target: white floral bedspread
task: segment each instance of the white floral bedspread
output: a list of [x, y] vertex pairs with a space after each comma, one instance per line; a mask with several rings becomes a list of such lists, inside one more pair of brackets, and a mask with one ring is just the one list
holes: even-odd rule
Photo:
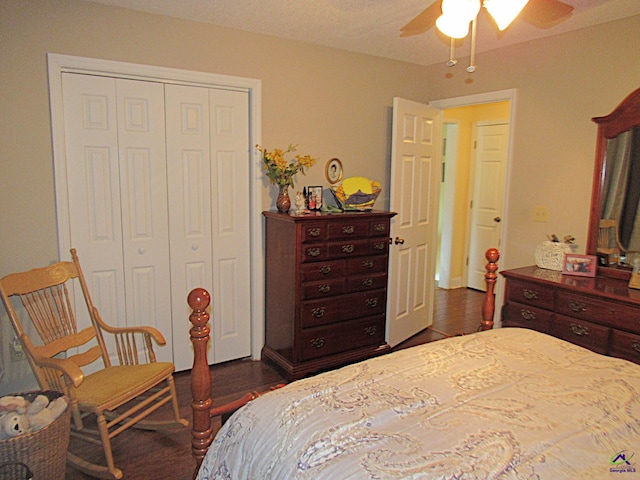
[[504, 328], [439, 341], [375, 358], [297, 382], [258, 398], [234, 414], [217, 435], [199, 472], [198, 479], [280, 479], [414, 479], [422, 478], [453, 479], [565, 479], [636, 478], [635, 466], [640, 457], [640, 365], [603, 356], [543, 334], [518, 328]]

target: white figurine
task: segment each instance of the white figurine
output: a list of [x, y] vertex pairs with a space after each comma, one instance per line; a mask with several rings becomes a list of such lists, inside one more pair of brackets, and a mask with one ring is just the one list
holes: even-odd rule
[[305, 201], [304, 196], [301, 191], [296, 193], [295, 202], [296, 208], [298, 212], [302, 212], [305, 208]]

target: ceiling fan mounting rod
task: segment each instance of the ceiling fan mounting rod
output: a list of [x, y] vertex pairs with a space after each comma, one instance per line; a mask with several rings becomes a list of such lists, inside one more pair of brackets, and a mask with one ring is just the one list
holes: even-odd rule
[[476, 68], [475, 64], [476, 42], [476, 34], [477, 18], [474, 18], [472, 22], [471, 33], [471, 44], [470, 63], [466, 70], [469, 74], [475, 72]]
[[453, 57], [455, 57], [454, 53], [455, 47], [455, 40], [451, 36], [450, 41], [450, 52], [449, 61], [447, 62], [447, 66], [452, 67], [456, 65], [458, 61]]

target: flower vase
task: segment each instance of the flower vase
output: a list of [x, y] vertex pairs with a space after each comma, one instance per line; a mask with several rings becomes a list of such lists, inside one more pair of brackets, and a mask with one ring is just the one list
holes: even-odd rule
[[276, 201], [276, 206], [279, 213], [288, 213], [291, 206], [291, 202], [290, 198], [288, 194], [288, 185], [284, 185], [279, 187], [280, 189]]

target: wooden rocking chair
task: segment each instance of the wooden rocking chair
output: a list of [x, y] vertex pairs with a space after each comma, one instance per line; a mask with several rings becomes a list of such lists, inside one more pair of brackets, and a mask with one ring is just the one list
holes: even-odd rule
[[[42, 390], [54, 390], [66, 393], [69, 397], [72, 416], [71, 435], [103, 447], [106, 466], [89, 463], [68, 451], [67, 463], [95, 478], [122, 479], [122, 471], [115, 467], [110, 440], [130, 427], [158, 430], [188, 426], [188, 421], [180, 418], [173, 376], [174, 366], [171, 362], [156, 362], [152, 340], [161, 346], [166, 343], [161, 333], [153, 327], [114, 328], [104, 323], [90, 297], [75, 249], [71, 249], [72, 262], [61, 262], [26, 272], [10, 274], [0, 280], [0, 295]], [[81, 312], [74, 312], [72, 296], [73, 285], [79, 286], [83, 296], [91, 326], [78, 331], [76, 320]], [[9, 297], [18, 297], [41, 338], [37, 340], [28, 337]], [[168, 421], [143, 420], [150, 414], [170, 402], [173, 409], [173, 419]], [[104, 340], [107, 335], [113, 336], [119, 365], [112, 365]], [[81, 368], [95, 363], [101, 364], [99, 370], [85, 375]], [[97, 428], [83, 422], [88, 415], [95, 415]], [[66, 352], [66, 358], [57, 358], [61, 352]], [[124, 406], [123, 411], [116, 410]]]

